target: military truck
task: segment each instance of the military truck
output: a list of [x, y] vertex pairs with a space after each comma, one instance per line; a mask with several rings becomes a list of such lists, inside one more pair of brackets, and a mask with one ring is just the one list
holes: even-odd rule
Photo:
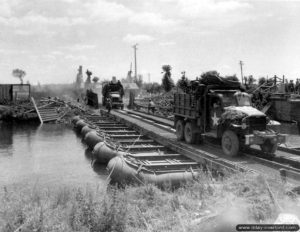
[[103, 84], [102, 93], [103, 97], [102, 98], [102, 105], [105, 106], [106, 106], [106, 102], [109, 97], [111, 99], [112, 107], [113, 108], [119, 108], [123, 109], [124, 107], [123, 99], [124, 91], [122, 84], [119, 81], [114, 83], [114, 82], [111, 81]]
[[249, 94], [245, 93], [239, 82], [228, 81], [220, 77], [215, 77], [214, 80], [206, 82], [196, 80], [192, 82], [191, 90], [187, 93], [174, 93], [174, 125], [176, 129], [177, 140], [184, 140], [190, 144], [199, 142], [207, 136], [220, 139], [223, 151], [227, 156], [236, 156], [242, 146], [249, 146], [254, 144], [259, 145], [263, 152], [274, 153], [277, 149], [278, 144], [285, 142], [286, 136], [278, 133], [270, 129], [267, 129], [267, 125], [270, 119], [262, 112], [251, 106], [251, 98]]

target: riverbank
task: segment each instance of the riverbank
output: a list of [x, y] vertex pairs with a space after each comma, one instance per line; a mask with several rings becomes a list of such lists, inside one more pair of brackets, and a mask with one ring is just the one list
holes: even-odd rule
[[9, 116], [12, 114], [10, 107], [2, 105], [0, 105], [0, 120]]
[[163, 191], [151, 185], [141, 186], [130, 186], [123, 189], [118, 189], [113, 187], [105, 188], [105, 182], [100, 186], [91, 186], [76, 188], [65, 186], [58, 186], [54, 188], [41, 187], [37, 184], [33, 186], [7, 186], [0, 190], [0, 231], [7, 232], [20, 228], [24, 231], [201, 231], [235, 231], [236, 224], [245, 223], [273, 223], [281, 212], [299, 214], [300, 210], [299, 195], [290, 191], [290, 187], [274, 182], [267, 184], [261, 176], [239, 173], [223, 180], [213, 180], [210, 175], [203, 173], [198, 180], [174, 191], [168, 190]]
[[[72, 117], [86, 113], [92, 111], [85, 104], [78, 102], [74, 100], [70, 100], [66, 101], [58, 98], [53, 98], [47, 97], [49, 98], [43, 98], [37, 101], [36, 100], [37, 106], [41, 114], [42, 109], [45, 117], [46, 117], [47, 121], [52, 123], [54, 122], [59, 123], [70, 124]], [[29, 101], [19, 103], [15, 103], [11, 102], [10, 104], [6, 105], [0, 105], [0, 120], [8, 121], [18, 121], [16, 122], [25, 121], [35, 121], [39, 122], [40, 120], [37, 112], [33, 104]], [[51, 119], [50, 121], [48, 115], [51, 115]]]

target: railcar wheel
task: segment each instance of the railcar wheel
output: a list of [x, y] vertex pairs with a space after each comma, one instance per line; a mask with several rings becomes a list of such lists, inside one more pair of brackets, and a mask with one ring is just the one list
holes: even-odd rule
[[186, 142], [190, 144], [194, 144], [196, 141], [197, 137], [197, 133], [195, 133], [195, 127], [194, 129], [191, 122], [187, 122], [185, 125], [184, 130], [184, 137]]
[[239, 151], [239, 140], [237, 134], [230, 130], [228, 130], [224, 132], [222, 136], [222, 149], [225, 154], [225, 155], [233, 157], [233, 156], [237, 156]]
[[273, 143], [269, 140], [266, 140], [262, 145], [261, 143], [260, 147], [263, 152], [274, 154], [276, 152], [278, 145], [277, 143]]
[[177, 140], [180, 141], [184, 140], [184, 125], [183, 120], [178, 120], [176, 123], [176, 132]]

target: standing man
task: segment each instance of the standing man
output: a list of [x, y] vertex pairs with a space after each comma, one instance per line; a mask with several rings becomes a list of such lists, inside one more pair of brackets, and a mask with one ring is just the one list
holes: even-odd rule
[[108, 113], [109, 115], [112, 108], [112, 105], [111, 98], [107, 98], [106, 103], [106, 108], [108, 111]]
[[298, 94], [299, 94], [299, 89], [300, 85], [298, 77], [296, 80], [295, 89], [295, 93]]
[[289, 91], [290, 93], [294, 93], [295, 87], [293, 81], [294, 80], [290, 80], [289, 87]]
[[151, 109], [152, 113], [153, 115], [155, 111], [155, 104], [152, 100], [152, 99], [149, 100], [148, 109], [148, 115]]

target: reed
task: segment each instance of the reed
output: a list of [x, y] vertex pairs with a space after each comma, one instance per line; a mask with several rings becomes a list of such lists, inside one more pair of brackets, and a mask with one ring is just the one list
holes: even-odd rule
[[[213, 179], [211, 175], [202, 174], [198, 181], [191, 182], [175, 190], [170, 188], [162, 190], [152, 185], [138, 186], [128, 186], [122, 189], [112, 186], [99, 187], [96, 189], [88, 186], [75, 188], [67, 186], [60, 186], [54, 189], [40, 186], [37, 184], [33, 186], [6, 186], [0, 190], [0, 232], [6, 232], [15, 231], [21, 229], [20, 231], [88, 231], [92, 232], [101, 231], [211, 231], [232, 231], [238, 223], [266, 223], [273, 222], [278, 214], [278, 204], [283, 211], [288, 206], [290, 211], [295, 206], [295, 197], [289, 197], [286, 193], [289, 186], [269, 182], [268, 186], [261, 176], [240, 173], [221, 180]], [[269, 196], [272, 191], [272, 197]]]

